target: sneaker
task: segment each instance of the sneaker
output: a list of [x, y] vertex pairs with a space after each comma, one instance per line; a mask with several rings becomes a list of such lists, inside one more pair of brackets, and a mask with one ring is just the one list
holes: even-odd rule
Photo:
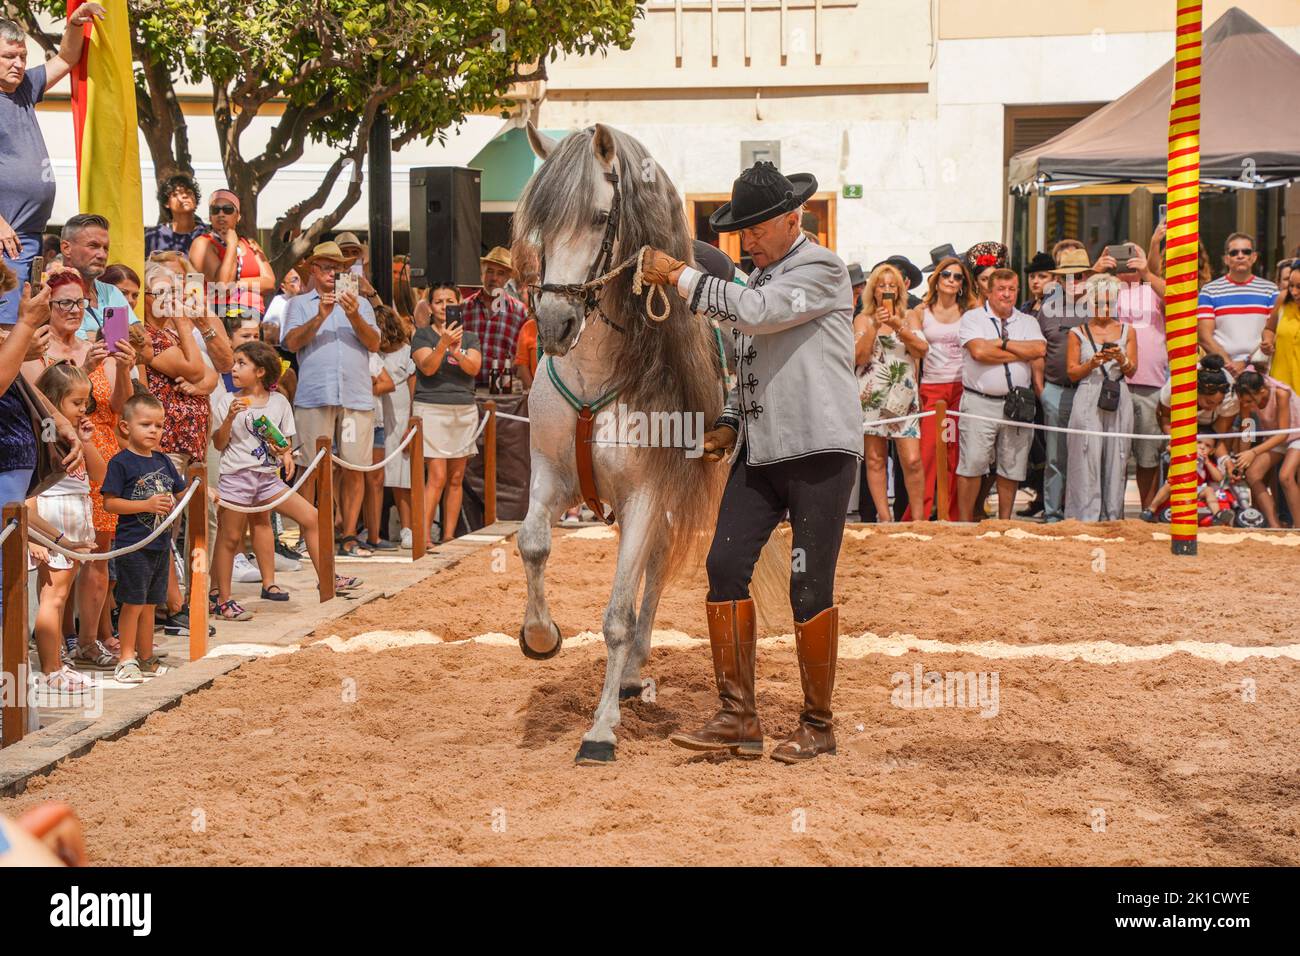
[[130, 684], [142, 684], [146, 679], [139, 664], [134, 658], [118, 664], [114, 671], [113, 678], [116, 682]]
[[245, 609], [235, 599], [231, 599], [217, 606], [217, 615], [222, 619], [228, 621], [245, 621], [250, 620], [253, 616], [252, 612]]
[[[167, 617], [162, 621], [162, 631], [169, 636], [178, 636], [189, 637], [190, 627], [188, 608], [183, 608], [175, 614]], [[208, 634], [209, 638], [216, 635], [215, 627], [209, 623]]]
[[78, 636], [74, 632], [73, 634], [65, 635], [61, 652], [61, 656], [65, 663], [71, 659], [78, 646]]
[[107, 649], [100, 640], [96, 640], [93, 645], [86, 647], [77, 646], [70, 657], [73, 665], [88, 669], [105, 670], [114, 670], [118, 662], [118, 658]]
[[404, 550], [412, 550], [413, 546], [413, 533], [411, 528], [403, 528], [400, 534], [400, 548]]
[[[60, 696], [67, 695], [79, 695], [90, 691], [96, 686], [94, 679], [82, 674], [65, 665], [58, 670], [48, 674], [38, 674], [34, 676], [37, 691]], [[51, 706], [60, 706], [57, 702]]]
[[[276, 551], [274, 558], [275, 568], [276, 572], [293, 572], [300, 571], [302, 566], [300, 560], [295, 557], [293, 558], [288, 557]], [[261, 581], [261, 576], [259, 572], [257, 580]]]
[[280, 556], [287, 559], [296, 561], [301, 559], [304, 555], [294, 548], [277, 538], [275, 544], [275, 553]]
[[1140, 514], [1140, 519], [1144, 522], [1151, 523], [1155, 523], [1157, 519], [1155, 513], [1149, 509], [1143, 509]]
[[240, 552], [235, 554], [232, 567], [232, 581], [239, 583], [253, 583], [261, 581], [261, 573], [255, 563], [249, 559], [246, 554]]

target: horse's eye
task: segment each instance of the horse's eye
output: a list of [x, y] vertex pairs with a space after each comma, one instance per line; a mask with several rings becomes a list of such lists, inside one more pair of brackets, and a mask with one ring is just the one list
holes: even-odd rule
[[598, 225], [604, 225], [608, 222], [610, 214], [608, 210], [599, 210], [595, 216], [595, 223]]

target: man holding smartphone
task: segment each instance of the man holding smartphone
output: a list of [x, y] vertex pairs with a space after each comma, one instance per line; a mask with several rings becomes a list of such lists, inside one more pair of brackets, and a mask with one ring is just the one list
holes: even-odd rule
[[[311, 278], [311, 289], [289, 300], [282, 341], [284, 348], [297, 354], [299, 365], [299, 383], [294, 402], [295, 421], [303, 465], [313, 456], [317, 439], [324, 436], [334, 442], [342, 459], [361, 467], [372, 463], [375, 411], [369, 356], [379, 348], [380, 335], [373, 308], [351, 288], [337, 288], [338, 274], [346, 272], [352, 262], [333, 241], [318, 244], [304, 264]], [[356, 541], [357, 525], [364, 497], [364, 474], [344, 468], [339, 486], [344, 535], [340, 542], [341, 551], [349, 556], [369, 557], [371, 553]], [[303, 488], [304, 495], [309, 497], [314, 489], [314, 474]]]

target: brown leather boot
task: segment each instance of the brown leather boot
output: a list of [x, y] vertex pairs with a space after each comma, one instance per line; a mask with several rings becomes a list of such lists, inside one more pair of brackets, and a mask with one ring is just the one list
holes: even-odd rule
[[796, 763], [824, 754], [836, 754], [831, 705], [838, 646], [838, 608], [833, 605], [806, 622], [794, 624], [801, 680], [804, 693], [804, 707], [797, 730], [772, 751], [772, 758], [785, 763]]
[[707, 603], [707, 616], [716, 682], [722, 705], [717, 714], [701, 728], [693, 732], [676, 732], [668, 739], [679, 746], [696, 751], [715, 751], [726, 750], [743, 757], [760, 757], [763, 752], [763, 739], [755, 702], [756, 630], [755, 604], [752, 599]]

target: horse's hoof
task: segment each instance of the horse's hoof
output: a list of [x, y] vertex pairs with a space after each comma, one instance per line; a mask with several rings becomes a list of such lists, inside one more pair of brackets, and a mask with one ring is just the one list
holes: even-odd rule
[[609, 742], [593, 741], [583, 741], [574, 762], [580, 765], [602, 765], [615, 760], [615, 745]]
[[[525, 628], [521, 626], [519, 637], [520, 648], [525, 656], [534, 660], [548, 660], [560, 652], [562, 644], [562, 635], [557, 625], [552, 621], [550, 635], [553, 639], [553, 645], [548, 649], [539, 651], [529, 644]], [[539, 629], [535, 629], [530, 633], [538, 634]]]
[[657, 694], [657, 687], [653, 678], [643, 678], [639, 685], [622, 687], [620, 689], [619, 696], [620, 700], [638, 699], [651, 704], [655, 703]]

